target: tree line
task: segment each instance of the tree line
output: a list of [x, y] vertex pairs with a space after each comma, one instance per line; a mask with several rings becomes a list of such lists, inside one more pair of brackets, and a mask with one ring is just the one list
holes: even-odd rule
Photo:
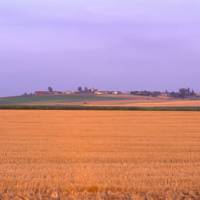
[[165, 95], [169, 97], [178, 98], [186, 98], [197, 97], [197, 93], [194, 92], [196, 91], [189, 89], [191, 88], [182, 88], [180, 89], [176, 92], [172, 91], [172, 92], [165, 91], [164, 93], [159, 91], [146, 91], [148, 90], [140, 91], [131, 91], [130, 93], [131, 95], [146, 96], [157, 97], [164, 94]]

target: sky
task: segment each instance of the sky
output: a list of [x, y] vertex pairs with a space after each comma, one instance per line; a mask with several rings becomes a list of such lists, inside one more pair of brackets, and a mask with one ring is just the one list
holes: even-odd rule
[[0, 5], [0, 96], [16, 95], [37, 90], [45, 90], [49, 85], [58, 90], [68, 90], [75, 89], [80, 85], [95, 88], [127, 91], [132, 90], [176, 90], [182, 87], [190, 87], [200, 92], [200, 0], [194, 0], [79, 0], [1, 0]]

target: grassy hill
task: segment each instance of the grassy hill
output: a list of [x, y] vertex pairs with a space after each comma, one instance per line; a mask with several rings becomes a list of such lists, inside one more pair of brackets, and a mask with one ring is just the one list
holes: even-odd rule
[[49, 104], [65, 104], [73, 103], [78, 104], [78, 103], [82, 104], [82, 103], [86, 102], [113, 101], [117, 101], [125, 99], [121, 97], [108, 96], [104, 96], [88, 95], [57, 95], [59, 96], [54, 95], [52, 96], [18, 96], [14, 97], [0, 98], [0, 105], [19, 105], [26, 104], [24, 105], [31, 104], [36, 104], [36, 105], [40, 104], [44, 105], [44, 104], [48, 105]]

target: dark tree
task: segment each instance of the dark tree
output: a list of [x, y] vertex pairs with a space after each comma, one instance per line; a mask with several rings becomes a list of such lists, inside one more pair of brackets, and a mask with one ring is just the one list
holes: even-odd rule
[[179, 94], [181, 98], [185, 98], [191, 96], [190, 93], [190, 89], [188, 88], [182, 88], [180, 89], [179, 90]]
[[53, 88], [49, 86], [48, 89], [49, 92], [53, 92]]
[[89, 90], [86, 86], [84, 89], [85, 94], [86, 93], [90, 92], [89, 91]]
[[83, 91], [82, 87], [80, 85], [78, 88], [78, 92], [82, 93]]

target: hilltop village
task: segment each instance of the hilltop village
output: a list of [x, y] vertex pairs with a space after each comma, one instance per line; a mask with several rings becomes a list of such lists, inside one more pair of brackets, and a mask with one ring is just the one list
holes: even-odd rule
[[82, 87], [80, 86], [74, 91], [69, 90], [65, 91], [58, 91], [53, 89], [52, 87], [48, 87], [48, 89], [46, 90], [40, 90], [36, 91], [33, 93], [25, 93], [21, 96], [40, 96], [67, 95], [128, 95], [143, 96], [156, 97], [163, 96], [177, 98], [199, 98], [200, 96], [200, 94], [189, 88], [182, 88], [177, 91], [174, 91], [170, 92], [166, 90], [165, 92], [158, 91], [138, 90], [134, 90], [126, 92], [121, 91], [107, 90], [99, 90], [94, 88]]

